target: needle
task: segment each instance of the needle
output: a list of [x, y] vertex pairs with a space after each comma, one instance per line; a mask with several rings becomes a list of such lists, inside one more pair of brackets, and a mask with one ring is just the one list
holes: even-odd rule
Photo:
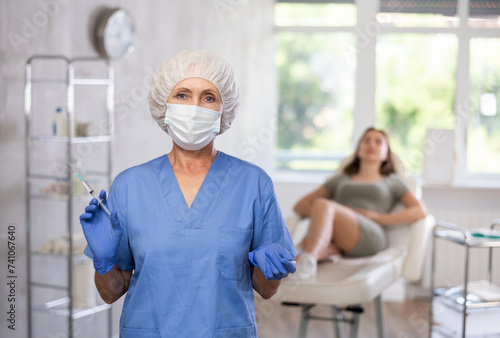
[[82, 177], [71, 164], [69, 161], [68, 164], [74, 171], [77, 175], [77, 176], [85, 188], [91, 195], [92, 196], [98, 200], [98, 206], [100, 206], [110, 217], [110, 212], [106, 206], [106, 205], [103, 204], [102, 201], [92, 188]]

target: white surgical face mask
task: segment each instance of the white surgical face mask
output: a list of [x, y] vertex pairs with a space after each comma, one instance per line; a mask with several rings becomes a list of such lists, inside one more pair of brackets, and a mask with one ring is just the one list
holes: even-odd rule
[[204, 108], [194, 105], [173, 104], [167, 103], [167, 109], [164, 121], [167, 124], [170, 135], [175, 143], [182, 148], [188, 150], [198, 150], [206, 146], [215, 136], [220, 130], [221, 112], [216, 111]]

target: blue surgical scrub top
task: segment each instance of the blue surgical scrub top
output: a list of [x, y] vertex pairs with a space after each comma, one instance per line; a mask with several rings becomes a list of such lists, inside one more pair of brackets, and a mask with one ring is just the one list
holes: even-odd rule
[[[256, 166], [223, 153], [219, 151], [203, 183], [190, 208], [186, 204], [167, 156], [162, 156], [144, 164], [127, 169], [116, 177], [110, 190], [108, 201], [111, 210], [117, 210], [123, 232], [117, 256], [117, 269], [133, 270], [120, 321], [120, 338], [161, 337], [257, 337], [253, 294], [248, 253], [265, 244], [278, 243], [287, 249], [293, 257], [297, 254], [277, 202], [272, 181], [264, 171]], [[87, 247], [84, 253], [92, 259], [92, 251]]]

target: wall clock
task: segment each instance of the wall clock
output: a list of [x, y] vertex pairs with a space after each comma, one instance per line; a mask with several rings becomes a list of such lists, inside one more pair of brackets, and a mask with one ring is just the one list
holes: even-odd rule
[[115, 8], [104, 11], [98, 20], [96, 27], [96, 40], [98, 52], [103, 56], [110, 59], [120, 59], [128, 56], [133, 52], [135, 45], [135, 28], [133, 20], [129, 13], [121, 8]]

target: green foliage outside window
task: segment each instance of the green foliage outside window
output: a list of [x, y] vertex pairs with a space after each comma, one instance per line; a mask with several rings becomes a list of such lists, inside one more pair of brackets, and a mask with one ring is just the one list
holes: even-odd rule
[[[470, 98], [471, 111], [470, 122], [467, 134], [467, 169], [471, 172], [496, 173], [500, 173], [500, 107], [499, 103], [500, 95], [500, 61], [498, 57], [500, 50], [500, 39], [471, 39], [471, 64], [470, 68], [471, 86], [471, 93]], [[495, 108], [496, 114], [489, 115], [485, 114], [485, 107], [480, 106], [481, 98], [484, 94], [491, 94], [494, 98]]]
[[442, 129], [455, 129], [455, 120], [453, 111], [454, 101], [456, 65], [457, 53], [457, 40], [455, 36], [442, 34], [430, 35], [394, 34], [390, 35], [381, 35], [377, 43], [376, 76], [376, 127], [389, 131], [392, 149], [402, 160], [408, 171], [421, 174], [425, 150], [424, 143], [427, 129], [437, 128]]
[[[354, 40], [353, 34], [315, 34], [279, 33], [277, 37], [277, 58], [279, 95], [278, 118], [279, 123], [278, 136], [278, 149], [323, 153], [330, 155], [334, 153], [346, 154], [352, 150], [351, 138], [353, 126], [354, 74], [354, 64], [343, 55], [341, 45], [352, 44]], [[313, 163], [303, 163], [298, 166], [302, 169], [317, 169]], [[320, 169], [334, 169], [328, 166]]]

